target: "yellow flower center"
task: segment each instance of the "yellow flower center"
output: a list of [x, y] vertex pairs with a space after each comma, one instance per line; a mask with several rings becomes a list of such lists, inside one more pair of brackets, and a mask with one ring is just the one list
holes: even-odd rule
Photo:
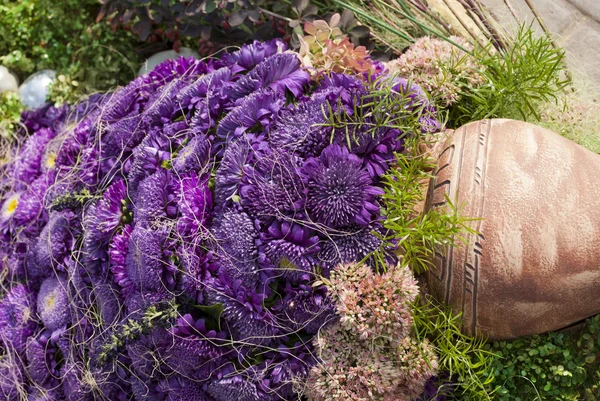
[[46, 300], [46, 304], [47, 308], [52, 308], [56, 300], [55, 294], [51, 294]]
[[53, 169], [55, 166], [56, 154], [53, 153], [48, 156], [45, 163], [45, 167], [49, 169]]
[[19, 199], [15, 198], [11, 200], [10, 200], [7, 206], [7, 212], [10, 214], [14, 213], [16, 210], [18, 206], [18, 200]]

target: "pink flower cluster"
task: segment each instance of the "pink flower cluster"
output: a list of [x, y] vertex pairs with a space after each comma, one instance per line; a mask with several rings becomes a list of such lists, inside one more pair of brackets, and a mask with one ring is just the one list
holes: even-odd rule
[[344, 401], [348, 400], [369, 401], [409, 401], [419, 396], [423, 391], [425, 383], [437, 371], [437, 359], [428, 341], [418, 342], [411, 335], [412, 324], [411, 305], [418, 293], [418, 287], [409, 268], [401, 266], [390, 267], [384, 274], [375, 274], [368, 265], [361, 264], [346, 264], [338, 267], [332, 274], [328, 283], [329, 293], [335, 302], [341, 322], [322, 331], [314, 343], [321, 362], [312, 369], [308, 380], [307, 395], [311, 401]]
[[338, 26], [341, 18], [339, 14], [334, 14], [331, 18], [329, 22], [322, 20], [317, 20], [313, 22], [305, 22], [304, 29], [307, 35], [299, 37], [300, 45], [299, 56], [303, 65], [312, 75], [316, 75], [333, 72], [340, 73], [361, 73], [369, 71], [374, 71], [375, 67], [371, 59], [367, 50], [364, 46], [355, 46], [346, 35], [344, 35]]
[[[440, 39], [429, 37], [422, 37], [417, 40], [401, 57], [388, 63], [388, 68], [393, 71], [398, 71], [400, 75], [409, 79], [423, 87], [440, 105], [447, 107], [457, 102], [464, 87], [477, 87], [483, 83], [484, 79], [480, 72], [482, 67], [474, 57], [449, 42]], [[462, 37], [452, 36], [451, 40], [470, 52], [474, 47]]]

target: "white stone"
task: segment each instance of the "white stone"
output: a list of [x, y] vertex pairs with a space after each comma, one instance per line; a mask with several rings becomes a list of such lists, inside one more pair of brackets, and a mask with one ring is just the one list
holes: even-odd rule
[[52, 70], [41, 70], [28, 77], [19, 88], [19, 94], [24, 105], [28, 108], [32, 109], [42, 107], [46, 102], [46, 98], [49, 92], [48, 87], [56, 78], [56, 72]]
[[11, 91], [17, 92], [18, 88], [18, 81], [16, 77], [4, 66], [0, 66], [0, 92]]
[[155, 54], [150, 57], [143, 63], [138, 72], [138, 76], [145, 74], [153, 70], [159, 64], [166, 60], [176, 59], [181, 56], [188, 57], [200, 58], [199, 53], [189, 48], [182, 47], [178, 53], [173, 50], [163, 51]]

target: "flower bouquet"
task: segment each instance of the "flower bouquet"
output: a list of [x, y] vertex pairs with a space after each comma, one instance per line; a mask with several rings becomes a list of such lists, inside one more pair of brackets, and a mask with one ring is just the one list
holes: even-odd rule
[[[332, 66], [354, 55], [351, 43], [328, 42], [328, 52], [308, 68], [278, 40], [264, 43], [256, 42], [219, 58], [200, 61], [189, 58], [168, 61], [113, 93], [95, 95], [75, 106], [47, 107], [23, 114], [23, 123], [31, 133], [2, 166], [1, 241], [3, 294], [0, 304], [0, 395], [7, 400], [180, 400], [190, 401], [269, 400], [411, 400], [420, 396], [437, 371], [437, 358], [428, 342], [414, 337], [412, 307], [419, 290], [409, 268], [399, 260], [383, 222], [383, 179], [411, 139], [443, 127], [422, 88], [394, 75], [357, 48], [354, 67], [337, 73]], [[318, 68], [321, 59], [327, 59], [327, 71]]]

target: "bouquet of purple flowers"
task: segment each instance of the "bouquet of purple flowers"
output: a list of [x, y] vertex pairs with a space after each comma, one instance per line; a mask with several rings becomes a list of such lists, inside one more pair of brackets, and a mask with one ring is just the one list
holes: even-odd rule
[[49, 106], [23, 115], [23, 123], [31, 134], [2, 166], [0, 230], [3, 284], [0, 306], [0, 400], [119, 400], [244, 401], [300, 399], [310, 370], [321, 362], [313, 340], [323, 328], [339, 325], [335, 302], [324, 283], [337, 266], [360, 262], [373, 267], [383, 258], [391, 266], [397, 262], [381, 222], [381, 179], [393, 163], [406, 137], [440, 129], [434, 110], [421, 89], [400, 78], [390, 77], [378, 62], [369, 71], [352, 74], [319, 74], [311, 78], [295, 53], [285, 51], [283, 43], [276, 41], [248, 45], [219, 59], [167, 61], [114, 93], [95, 95], [77, 106], [57, 108]]

